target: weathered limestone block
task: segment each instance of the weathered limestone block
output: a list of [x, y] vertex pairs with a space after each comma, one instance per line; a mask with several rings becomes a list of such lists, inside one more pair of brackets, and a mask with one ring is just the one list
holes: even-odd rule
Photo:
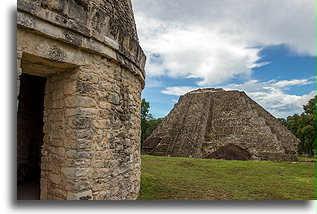
[[62, 180], [62, 178], [60, 174], [56, 174], [50, 173], [48, 176], [49, 181], [55, 184], [59, 184]]
[[81, 178], [79, 177], [87, 176], [87, 174], [92, 170], [89, 168], [85, 168], [69, 167], [62, 167], [61, 170], [62, 174], [68, 179], [72, 179]]
[[91, 183], [90, 181], [86, 181], [78, 180], [80, 181], [75, 181], [72, 179], [67, 181], [66, 190], [72, 192], [81, 192], [85, 190], [90, 189], [91, 187], [92, 186], [92, 189], [94, 192], [94, 186], [90, 185], [92, 184]]
[[67, 200], [91, 200], [93, 199], [92, 194], [92, 190], [86, 190], [88, 191], [78, 192], [70, 192], [70, 190], [67, 194]]
[[[139, 44], [130, 0], [99, 0], [69, 1], [55, 0], [51, 1], [41, 0], [32, 1], [28, 0], [18, 0], [17, 25], [17, 49], [18, 53], [17, 66], [17, 87], [19, 87], [21, 73], [45, 78], [43, 126], [41, 135], [44, 133], [41, 160], [41, 199], [50, 200], [132, 200], [137, 198], [140, 185], [140, 118], [141, 92], [144, 86], [144, 67], [146, 58]], [[27, 160], [28, 154], [24, 152], [21, 158]], [[24, 148], [25, 141], [21, 142], [18, 147]], [[23, 137], [23, 130], [18, 131]]]

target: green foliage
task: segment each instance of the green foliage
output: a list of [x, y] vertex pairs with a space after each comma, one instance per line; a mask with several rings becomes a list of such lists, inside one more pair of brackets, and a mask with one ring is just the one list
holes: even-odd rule
[[155, 119], [147, 120], [146, 128], [144, 134], [144, 140], [149, 136], [152, 134], [152, 133], [158, 126], [163, 120], [163, 118], [157, 118], [159, 119]]
[[295, 114], [293, 116], [289, 116], [286, 120], [282, 118], [279, 119], [281, 123], [287, 127], [300, 141], [298, 148], [299, 155], [300, 154], [304, 154], [308, 155], [312, 157], [316, 154], [316, 140], [315, 142], [316, 136], [316, 95], [314, 98], [310, 100], [309, 100], [308, 104], [303, 106], [304, 111], [301, 115]]
[[142, 146], [144, 141], [147, 137], [151, 135], [151, 134], [158, 126], [163, 120], [163, 118], [157, 118], [159, 119], [154, 118], [152, 114], [149, 113], [150, 105], [149, 101], [148, 103], [143, 97], [141, 104], [141, 146]]
[[278, 119], [285, 127], [287, 120], [283, 118], [278, 118]]
[[141, 180], [141, 187], [139, 200], [314, 200], [316, 192], [315, 177], [316, 164], [312, 162], [300, 162], [296, 163], [284, 162], [254, 161], [232, 161], [224, 160], [196, 159], [172, 157], [163, 157], [142, 155]]
[[316, 115], [316, 95], [313, 99], [309, 100], [308, 104], [303, 106], [304, 111], [307, 115], [308, 114]]
[[315, 154], [315, 140], [316, 134], [314, 126], [308, 125], [298, 130], [301, 142], [300, 147], [299, 146], [300, 153], [304, 153], [309, 155], [312, 156]]
[[141, 119], [146, 120], [152, 117], [153, 117], [149, 112], [150, 107], [150, 103], [148, 102], [143, 98], [141, 104]]

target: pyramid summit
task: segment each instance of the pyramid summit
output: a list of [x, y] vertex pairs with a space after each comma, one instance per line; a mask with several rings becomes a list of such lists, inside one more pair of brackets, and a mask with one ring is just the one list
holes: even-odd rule
[[144, 141], [142, 153], [152, 155], [182, 157], [223, 159], [246, 160], [294, 161], [298, 159], [297, 149], [298, 139], [288, 130], [273, 116], [249, 97], [242, 91], [234, 90], [230, 91], [214, 88], [206, 88], [192, 91], [180, 97], [178, 102], [156, 130]]

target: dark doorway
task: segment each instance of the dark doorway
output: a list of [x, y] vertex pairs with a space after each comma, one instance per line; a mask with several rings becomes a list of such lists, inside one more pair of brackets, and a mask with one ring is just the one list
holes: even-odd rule
[[23, 73], [20, 77], [20, 91], [18, 99], [19, 102], [17, 116], [17, 186], [18, 184], [17, 199], [20, 200], [39, 199], [40, 191], [40, 184], [41, 170], [40, 166], [41, 160], [41, 150], [43, 142], [43, 123], [44, 101], [46, 78]]
[[238, 146], [233, 144], [228, 144], [224, 146], [219, 148], [219, 149], [212, 153], [206, 156], [205, 158], [212, 159], [216, 159], [235, 160], [249, 160], [251, 159], [251, 155], [249, 152]]

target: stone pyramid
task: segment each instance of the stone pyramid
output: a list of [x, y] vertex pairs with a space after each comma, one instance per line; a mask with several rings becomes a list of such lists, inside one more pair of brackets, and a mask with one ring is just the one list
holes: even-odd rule
[[294, 161], [298, 159], [297, 149], [298, 139], [275, 118], [258, 104], [241, 91], [226, 91], [222, 89], [217, 89], [210, 88], [206, 89], [199, 89], [188, 93], [181, 97], [172, 110], [156, 130], [145, 141], [142, 150], [143, 154], [162, 156], [222, 159], [245, 160]]

